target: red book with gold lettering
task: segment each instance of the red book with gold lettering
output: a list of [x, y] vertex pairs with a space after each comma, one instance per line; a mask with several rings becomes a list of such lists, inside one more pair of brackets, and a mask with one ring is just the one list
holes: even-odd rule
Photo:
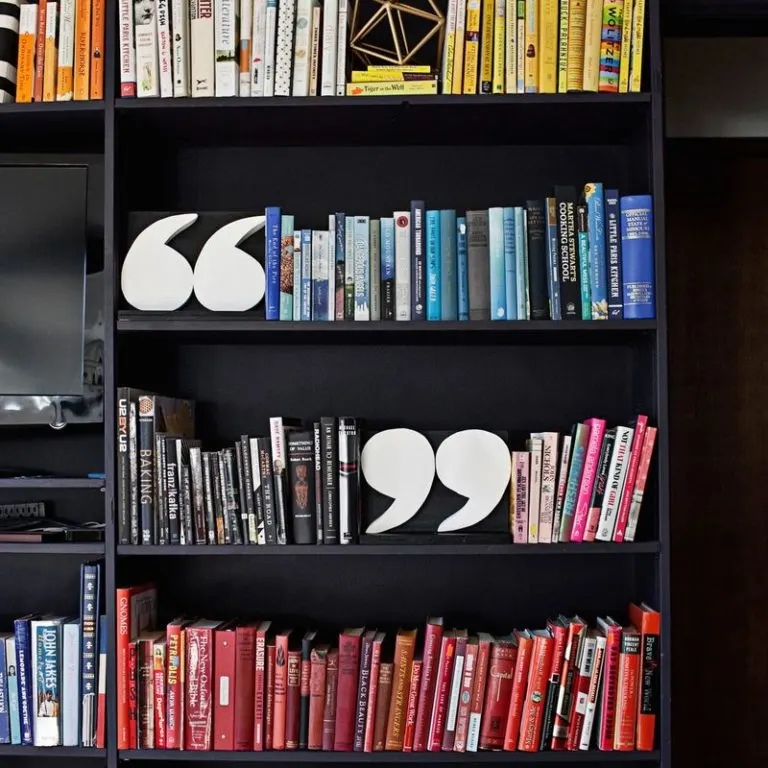
[[287, 656], [287, 685], [285, 719], [285, 750], [298, 750], [299, 738], [300, 712], [301, 650], [289, 650]]
[[439, 617], [427, 619], [424, 642], [423, 661], [417, 711], [417, 716], [413, 744], [413, 752], [427, 751], [428, 734], [431, 720], [438, 665], [443, 629], [443, 619]]
[[333, 649], [327, 654], [326, 673], [326, 683], [323, 728], [322, 747], [323, 751], [333, 751], [335, 739], [337, 695], [338, 671], [339, 653], [338, 649]]
[[401, 752], [403, 747], [408, 693], [410, 683], [417, 631], [400, 629], [396, 635], [393, 667], [392, 686], [385, 741], [385, 750]]
[[656, 715], [658, 705], [654, 697], [658, 673], [660, 650], [660, 628], [661, 617], [659, 612], [642, 603], [630, 605], [629, 611], [630, 621], [641, 631], [641, 662], [637, 722], [636, 750], [649, 751], [654, 748]]
[[344, 629], [339, 636], [339, 652], [336, 709], [336, 718], [334, 740], [334, 751], [353, 751], [355, 732], [355, 717], [357, 709], [357, 697], [359, 678], [359, 670], [361, 639], [364, 632], [364, 627]]
[[185, 628], [186, 640], [186, 695], [185, 718], [185, 749], [192, 751], [210, 751], [212, 746], [213, 704], [214, 693], [213, 688], [214, 670], [213, 666], [214, 646], [214, 631], [220, 624], [216, 621], [199, 620]]
[[488, 677], [479, 743], [480, 750], [501, 750], [503, 747], [513, 685], [515, 665], [518, 652], [517, 638], [513, 635], [495, 638], [491, 648]]
[[330, 649], [328, 645], [318, 645], [312, 649], [310, 663], [310, 688], [309, 717], [308, 750], [321, 750], [323, 745], [323, 720], [325, 703], [326, 683], [326, 661]]
[[214, 714], [213, 718], [214, 728], [213, 750], [232, 751], [234, 747], [234, 703], [235, 681], [236, 651], [236, 631], [234, 627], [229, 626], [216, 629], [214, 636]]
[[[256, 632], [254, 670], [254, 690], [253, 703], [254, 707], [253, 720], [253, 750], [262, 752], [266, 747], [266, 730], [265, 725], [267, 694], [266, 676], [268, 635], [271, 625], [270, 620], [260, 623]], [[271, 729], [268, 736], [271, 745]]]
[[273, 720], [273, 728], [272, 749], [277, 750], [284, 750], [286, 734], [286, 716], [288, 673], [287, 667], [290, 635], [292, 630], [284, 630], [276, 635], [275, 642], [274, 687]]
[[518, 651], [515, 665], [509, 710], [506, 723], [503, 750], [508, 751], [516, 751], [518, 746], [522, 714], [526, 694], [530, 668], [533, 640], [530, 631], [515, 631], [518, 647]]
[[635, 749], [635, 742], [641, 663], [641, 633], [633, 626], [623, 628], [619, 658], [616, 713], [613, 748], [617, 751], [631, 751]]
[[548, 630], [538, 630], [533, 633], [533, 644], [527, 691], [521, 719], [520, 739], [518, 747], [520, 751], [533, 752], [538, 751], [540, 742], [541, 730], [548, 679], [551, 666], [554, 645], [554, 641]]
[[478, 650], [475, 679], [471, 699], [466, 750], [468, 752], [477, 752], [482, 720], [488, 669], [492, 642], [493, 638], [489, 633], [479, 632], [478, 637]]
[[372, 646], [370, 681], [366, 717], [364, 747], [364, 752], [372, 752], [373, 748], [376, 714], [376, 707], [379, 685], [379, 676], [381, 661], [382, 648], [385, 637], [385, 632], [379, 632], [375, 635]]
[[254, 723], [255, 645], [257, 625], [251, 624], [237, 627], [235, 644], [236, 648], [235, 669], [236, 684], [234, 694], [235, 705], [234, 722], [234, 750], [239, 751], [253, 751]]
[[362, 635], [359, 656], [359, 668], [357, 692], [353, 730], [353, 749], [357, 752], [364, 752], [365, 735], [371, 680], [371, 671], [373, 647], [373, 642], [376, 636], [376, 630], [368, 630]]
[[454, 629], [444, 632], [441, 642], [437, 676], [428, 739], [428, 750], [440, 752], [441, 750], [451, 684], [456, 646], [456, 635]]
[[265, 682], [264, 705], [264, 750], [270, 750], [273, 748], [274, 734], [274, 706], [276, 651], [276, 645], [274, 639], [268, 643], [266, 650], [266, 663]]
[[423, 660], [417, 657], [413, 662], [406, 710], [405, 731], [404, 735], [403, 752], [412, 752], [415, 732], [415, 728], [417, 713], [418, 699], [423, 667]]

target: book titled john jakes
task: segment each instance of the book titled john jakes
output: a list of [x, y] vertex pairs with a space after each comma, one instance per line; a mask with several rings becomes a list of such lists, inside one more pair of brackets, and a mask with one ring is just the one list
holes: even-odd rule
[[561, 315], [563, 319], [581, 319], [581, 300], [580, 277], [577, 243], [576, 220], [576, 189], [570, 186], [555, 186], [555, 194], [557, 209], [558, 237], [557, 264], [560, 287]]
[[309, 432], [290, 432], [287, 436], [288, 457], [290, 478], [290, 506], [292, 522], [292, 533], [294, 544], [314, 544], [316, 539], [315, 508], [314, 435]]

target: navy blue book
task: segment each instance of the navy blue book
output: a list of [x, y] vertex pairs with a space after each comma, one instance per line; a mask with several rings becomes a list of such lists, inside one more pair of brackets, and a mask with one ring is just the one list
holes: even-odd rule
[[97, 716], [98, 680], [98, 651], [99, 647], [98, 630], [98, 622], [100, 598], [101, 567], [99, 563], [84, 563], [81, 567], [81, 609], [80, 618], [81, 640], [81, 747], [95, 747]]
[[29, 614], [14, 621], [14, 631], [16, 639], [17, 673], [18, 678], [21, 720], [21, 745], [33, 745], [34, 730], [33, 725], [33, 717], [34, 713], [32, 691], [31, 638], [31, 631], [30, 624], [31, 620], [39, 618], [36, 614]]
[[5, 638], [3, 636], [0, 640], [0, 744], [9, 744], [11, 740], [9, 708], [9, 695], [7, 683]]
[[655, 319], [655, 303], [653, 229], [652, 199], [650, 195], [621, 197], [621, 236], [624, 319]]
[[411, 320], [426, 320], [426, 242], [425, 219], [425, 202], [421, 200], [411, 201], [411, 237], [412, 279], [411, 296], [412, 307]]
[[605, 198], [607, 262], [608, 315], [609, 319], [623, 319], [623, 297], [620, 216], [620, 204], [619, 191], [615, 189], [605, 189]]
[[279, 314], [280, 298], [279, 294], [280, 280], [281, 232], [281, 211], [279, 207], [267, 207], [265, 211], [266, 220], [265, 224], [266, 228], [265, 245], [266, 307], [266, 320], [279, 320]]

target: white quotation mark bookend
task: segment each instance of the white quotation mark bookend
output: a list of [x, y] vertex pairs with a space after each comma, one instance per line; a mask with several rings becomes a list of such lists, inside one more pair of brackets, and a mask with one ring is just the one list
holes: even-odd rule
[[194, 269], [194, 292], [199, 302], [206, 308], [213, 311], [245, 311], [254, 307], [264, 298], [266, 285], [264, 268], [255, 258], [237, 247], [241, 242], [263, 228], [266, 220], [264, 216], [253, 216], [234, 221], [218, 229], [203, 245]]
[[436, 454], [436, 472], [443, 485], [468, 499], [463, 507], [443, 521], [438, 527], [438, 533], [453, 532], [468, 528], [482, 521], [492, 513], [499, 503], [508, 486], [511, 475], [511, 464], [509, 448], [501, 437], [483, 430], [469, 429], [450, 435], [440, 445]]
[[382, 534], [405, 523], [417, 514], [430, 494], [435, 473], [435, 457], [432, 447], [425, 436], [411, 429], [398, 428], [380, 432], [372, 436], [364, 446], [361, 456], [361, 466], [366, 482], [375, 490], [394, 499], [390, 507], [366, 528], [366, 534]]
[[184, 305], [192, 295], [194, 278], [192, 268], [186, 258], [166, 243], [193, 224], [199, 216], [194, 213], [169, 216], [154, 222], [140, 233], [133, 242], [124, 261], [121, 274], [121, 286], [124, 297], [136, 309], [147, 311], [173, 311]]

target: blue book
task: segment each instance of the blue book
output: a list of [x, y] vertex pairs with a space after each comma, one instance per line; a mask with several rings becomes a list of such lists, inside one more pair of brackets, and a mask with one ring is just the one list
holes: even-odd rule
[[458, 277], [458, 319], [461, 321], [469, 320], [469, 278], [468, 261], [467, 238], [467, 225], [465, 217], [457, 217], [457, 255]]
[[655, 319], [655, 300], [652, 196], [648, 195], [624, 196], [620, 200], [621, 210], [621, 248], [623, 288], [624, 319]]
[[545, 202], [546, 212], [546, 233], [549, 299], [550, 303], [550, 315], [552, 320], [558, 320], [562, 319], [561, 313], [559, 281], [557, 203], [555, 198], [546, 198]]
[[586, 454], [590, 430], [590, 425], [579, 423], [576, 427], [572, 442], [572, 452], [560, 525], [559, 538], [560, 543], [566, 543], [570, 541], [578, 495]]
[[516, 320], [528, 320], [527, 313], [527, 239], [526, 212], [523, 207], [515, 207], [515, 250], [516, 272], [516, 306], [512, 311]]
[[428, 210], [426, 214], [426, 241], [427, 263], [427, 285], [426, 302], [427, 306], [426, 319], [430, 321], [441, 321], [441, 216], [439, 210]]
[[330, 276], [331, 272], [329, 243], [330, 235], [328, 231], [313, 230], [311, 246], [312, 297], [312, 307], [311, 316], [313, 321], [329, 321], [329, 304]]
[[411, 319], [416, 320], [430, 319], [426, 315], [426, 303], [427, 283], [425, 221], [425, 202], [421, 200], [411, 201], [411, 228], [410, 232], [411, 240], [411, 294], [412, 310]]
[[587, 205], [578, 205], [576, 210], [577, 216], [577, 242], [580, 285], [580, 305], [581, 309], [580, 316], [583, 321], [592, 319], [591, 298], [590, 271], [590, 235], [588, 223]]
[[[289, 321], [293, 319], [293, 287], [292, 280], [283, 279], [293, 277], [294, 245], [293, 237], [294, 227], [294, 215], [281, 215], [281, 239], [280, 270], [285, 273], [279, 281], [279, 319]], [[290, 290], [283, 289], [290, 284]]]
[[503, 237], [505, 280], [506, 312], [508, 321], [517, 319], [517, 291], [515, 221], [515, 213], [513, 207], [504, 207], [503, 212]]
[[355, 297], [354, 321], [370, 321], [370, 216], [354, 216], [354, 261]]
[[603, 187], [602, 183], [587, 183], [585, 187], [585, 197], [587, 206], [590, 256], [589, 262], [590, 268], [589, 272], [591, 295], [591, 319], [596, 320], [608, 319], [607, 272], [605, 230], [605, 207]]
[[394, 235], [394, 218], [386, 217], [380, 219], [381, 249], [380, 259], [381, 279], [380, 283], [381, 289], [381, 314], [382, 320], [394, 320], [395, 316], [395, 258]]
[[5, 637], [0, 638], [0, 744], [7, 744], [11, 743], [11, 736], [9, 706], [9, 697], [7, 679], [7, 668], [5, 642]]
[[301, 230], [294, 230], [293, 235], [293, 242], [294, 246], [293, 255], [293, 270], [292, 319], [297, 322], [301, 317]]
[[21, 745], [21, 726], [19, 706], [19, 679], [17, 673], [16, 648], [16, 641], [14, 635], [10, 635], [5, 638], [6, 664], [9, 710], [11, 737], [11, 744], [17, 745]]
[[101, 570], [99, 563], [86, 563], [81, 566], [80, 639], [81, 659], [81, 704], [82, 724], [81, 745], [85, 747], [95, 746], [97, 713], [98, 681], [97, 671], [98, 651], [98, 620], [100, 602]]
[[33, 716], [34, 710], [32, 694], [32, 676], [31, 653], [32, 644], [30, 624], [31, 620], [38, 618], [35, 614], [30, 614], [14, 621], [14, 630], [16, 642], [17, 669], [20, 705], [21, 733], [21, 745], [33, 745], [34, 733], [34, 723]]
[[620, 201], [618, 189], [605, 190], [605, 208], [607, 251], [607, 276], [608, 314], [611, 319], [623, 319], [623, 312], [622, 265], [621, 250], [620, 212]]
[[344, 213], [335, 213], [335, 266], [334, 270], [335, 310], [335, 320], [344, 320], [344, 294], [345, 272], [345, 255], [346, 235], [345, 226], [346, 218]]
[[266, 320], [278, 320], [280, 316], [280, 266], [281, 244], [281, 212], [279, 207], [269, 207], [265, 208], [266, 224], [265, 249], [266, 308]]
[[441, 320], [446, 321], [458, 321], [458, 298], [456, 228], [456, 211], [452, 210], [441, 210], [440, 214], [441, 232], [440, 238], [441, 260], [440, 284], [441, 298]]
[[304, 228], [301, 233], [301, 321], [309, 321], [312, 319], [312, 231]]
[[505, 265], [504, 238], [503, 209], [498, 207], [488, 209], [489, 245], [490, 284], [490, 316], [492, 320], [503, 320], [507, 318], [506, 288]]

